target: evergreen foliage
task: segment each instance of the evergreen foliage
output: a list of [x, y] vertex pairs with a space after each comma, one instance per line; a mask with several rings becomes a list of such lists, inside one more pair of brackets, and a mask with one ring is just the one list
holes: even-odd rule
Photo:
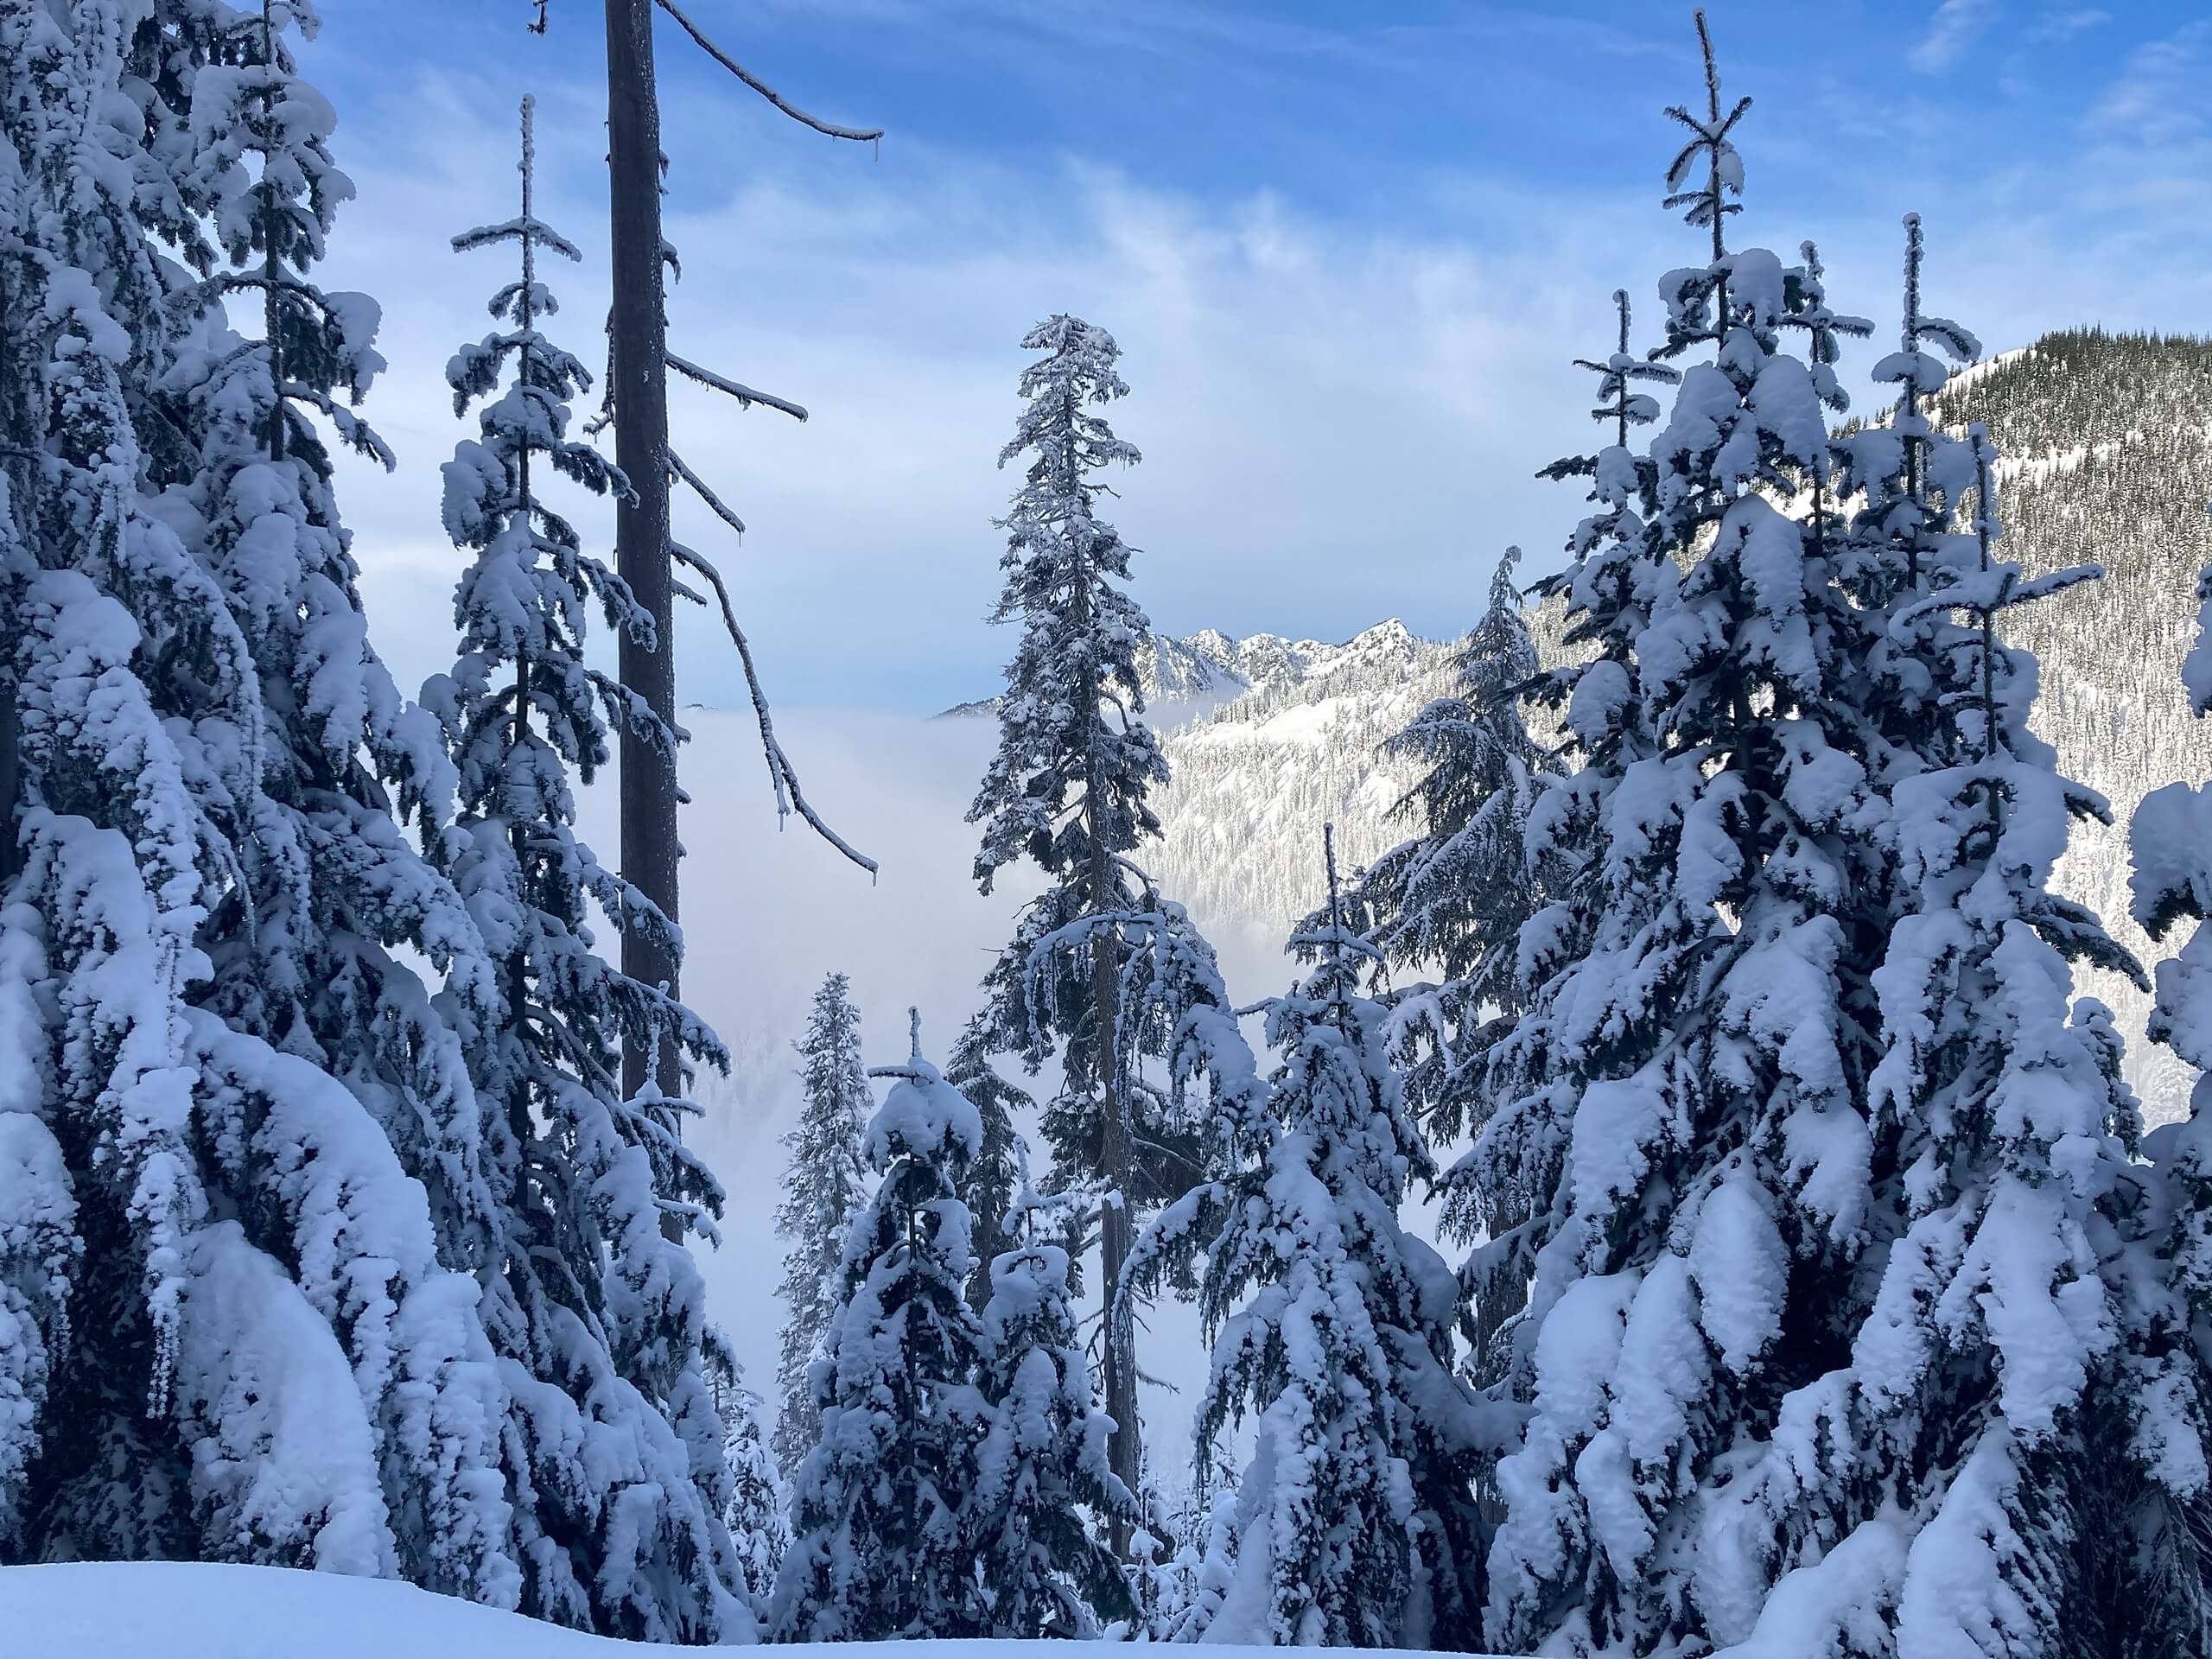
[[729, 1477], [706, 1370], [703, 1286], [683, 1236], [709, 1236], [722, 1191], [677, 1135], [684, 1103], [658, 1092], [625, 1100], [617, 1084], [620, 1042], [677, 1043], [686, 1054], [726, 1067], [725, 1052], [697, 1018], [659, 988], [630, 979], [596, 950], [587, 906], [623, 918], [651, 907], [577, 837], [570, 778], [588, 785], [610, 756], [609, 719], [649, 720], [584, 658], [587, 620], [595, 605], [613, 629], [639, 626], [626, 589], [543, 493], [556, 476], [601, 494], [623, 482], [594, 450], [569, 435], [571, 401], [589, 385], [589, 373], [538, 327], [558, 308], [538, 262], [577, 251], [533, 213], [531, 105], [524, 100], [520, 214], [454, 238], [457, 251], [514, 246], [519, 270], [489, 302], [501, 328], [457, 352], [447, 368], [457, 413], [477, 404], [479, 436], [461, 442], [444, 469], [446, 530], [474, 558], [455, 590], [461, 655], [423, 694], [444, 727], [459, 776], [457, 818], [442, 841], [445, 861], [499, 969], [487, 992], [448, 1001], [485, 1110], [485, 1168], [493, 1192], [485, 1280], [486, 1323], [507, 1381], [508, 1421], [503, 1438], [526, 1574], [524, 1610], [579, 1627], [645, 1639], [698, 1641], [750, 1629], [722, 1511]]
[[[1564, 578], [1572, 637], [1595, 658], [1553, 678], [1581, 770], [1546, 787], [1531, 814], [1530, 844], [1553, 898], [1521, 933], [1528, 1006], [1489, 1061], [1495, 1115], [1478, 1141], [1468, 1173], [1490, 1221], [1527, 1219], [1499, 1269], [1533, 1280], [1526, 1313], [1508, 1332], [1507, 1385], [1531, 1408], [1524, 1443], [1497, 1471], [1504, 1510], [1491, 1556], [1488, 1638], [1497, 1647], [1650, 1652], [1698, 1634], [1725, 1642], [1736, 1611], [1705, 1589], [1722, 1562], [1700, 1542], [1740, 1439], [1765, 1433], [1783, 1395], [1833, 1365], [1853, 1326], [1873, 1148], [1862, 1102], [1878, 1046], [1871, 989], [1890, 893], [1864, 666], [1873, 641], [1840, 575], [1847, 553], [1834, 515], [1788, 516], [1793, 497], [1834, 488], [1826, 409], [1840, 402], [1832, 368], [1836, 335], [1866, 329], [1828, 311], [1811, 251], [1794, 267], [1764, 251], [1731, 251], [1724, 232], [1745, 181], [1732, 137], [1748, 101], [1724, 107], [1708, 43], [1706, 109], [1669, 111], [1689, 133], [1669, 174], [1671, 202], [1708, 236], [1709, 258], [1663, 277], [1667, 360], [1685, 359], [1671, 412], [1641, 456], [1617, 442], [1588, 467], [1598, 511], [1576, 529]], [[1785, 328], [1805, 334], [1809, 362], [1783, 349]]]
[[778, 1376], [779, 1409], [773, 1444], [778, 1465], [790, 1478], [820, 1438], [820, 1422], [810, 1371], [842, 1294], [840, 1270], [852, 1221], [867, 1203], [868, 1185], [862, 1147], [874, 1104], [861, 1054], [858, 1012], [850, 1001], [849, 977], [833, 972], [817, 990], [805, 1033], [796, 1046], [801, 1058], [802, 1101], [798, 1122], [783, 1140], [790, 1154], [783, 1197], [775, 1216], [778, 1234], [785, 1241], [785, 1271], [779, 1292], [788, 1311], [781, 1338]]
[[1016, 1156], [1015, 1187], [1003, 1215], [1013, 1247], [990, 1262], [991, 1294], [982, 1316], [985, 1361], [979, 1379], [988, 1409], [969, 1509], [992, 1634], [1001, 1637], [1096, 1637], [1101, 1617], [1124, 1620], [1135, 1611], [1128, 1585], [1098, 1522], [1116, 1516], [1134, 1524], [1136, 1501], [1108, 1465], [1107, 1442], [1111, 1423], [1093, 1400], [1091, 1377], [1069, 1301], [1069, 1254], [1062, 1243], [1071, 1198], [1041, 1198], [1030, 1185], [1026, 1157]]
[[[174, 1557], [257, 1561], [391, 1575], [507, 1605], [520, 1585], [497, 1466], [498, 1382], [468, 1278], [441, 1261], [474, 1197], [474, 1100], [455, 1046], [399, 948], [469, 984], [486, 969], [470, 918], [400, 830], [449, 778], [430, 723], [403, 704], [367, 643], [315, 417], [378, 454], [348, 407], [377, 370], [372, 302], [321, 291], [305, 276], [347, 186], [329, 160], [329, 108], [295, 73], [288, 37], [313, 32], [312, 10], [30, 0], [1, 6], [0, 302], [7, 467], [0, 570], [19, 795], [0, 923], [0, 993], [10, 1034], [0, 1064], [1, 1560]], [[232, 334], [218, 307], [232, 292], [263, 295], [264, 340]]]
[[779, 1568], [791, 1543], [786, 1488], [761, 1422], [762, 1399], [747, 1383], [722, 1332], [710, 1332], [708, 1375], [715, 1408], [723, 1427], [723, 1455], [731, 1476], [722, 1513], [738, 1560], [741, 1588], [753, 1608], [764, 1611], [769, 1606]]
[[839, 1273], [840, 1294], [811, 1372], [822, 1436], [794, 1479], [795, 1541], [780, 1573], [771, 1626], [779, 1640], [853, 1641], [982, 1636], [991, 1628], [969, 1511], [989, 1410], [976, 1383], [984, 1359], [982, 1329], [963, 1294], [973, 1268], [969, 1216], [958, 1185], [981, 1145], [978, 1113], [919, 1052], [919, 1016], [915, 1016], [913, 1054], [904, 1066], [874, 1072], [895, 1080], [867, 1132], [866, 1154], [880, 1183], [852, 1224]]
[[[1123, 1271], [1135, 1211], [1170, 1200], [1186, 1188], [1196, 1161], [1193, 1135], [1135, 1075], [1142, 1022], [1126, 1020], [1116, 1005], [1125, 943], [1118, 918], [1159, 905], [1128, 855], [1160, 828], [1147, 796], [1168, 773], [1147, 727], [1135, 657], [1149, 624], [1128, 593], [1129, 550], [1096, 512], [1101, 469], [1141, 458], [1096, 410], [1126, 394], [1112, 335], [1080, 319], [1057, 314], [1024, 336], [1024, 349], [1046, 353], [1026, 366], [1019, 382], [1025, 405], [999, 464], [1031, 456], [1006, 518], [1005, 582], [992, 620], [1022, 625], [1000, 708], [1001, 741], [968, 817], [984, 827], [974, 873], [986, 895], [1007, 865], [1027, 859], [1047, 876], [1046, 888], [1023, 909], [1013, 940], [987, 980], [995, 1043], [1019, 1051], [1033, 1069], [1057, 1048], [1064, 1082], [1042, 1121], [1058, 1176], [1071, 1182], [1096, 1182], [1111, 1195], [1100, 1217], [1102, 1274], [1110, 1299]], [[1118, 1319], [1108, 1327], [1104, 1367], [1116, 1471], [1133, 1486], [1141, 1465], [1133, 1324]]]
[[[1033, 1103], [1025, 1090], [1002, 1078], [991, 1064], [988, 1020], [980, 1012], [970, 1017], [948, 1058], [945, 1079], [976, 1106], [981, 1122], [980, 1151], [963, 1184], [963, 1195], [973, 1218], [978, 1262], [968, 1292], [970, 1304], [982, 1318], [992, 1294], [991, 1280], [995, 1256], [1014, 1236], [1008, 1227], [1018, 1221], [1017, 1198], [1025, 1181], [1025, 1151], [1014, 1114], [1033, 1110]], [[1063, 1217], [1069, 1237], [1080, 1237], [1083, 1224], [1079, 1216]]]
[[1185, 1618], [1212, 1639], [1333, 1646], [1468, 1646], [1479, 1624], [1483, 1530], [1475, 1510], [1474, 1478], [1494, 1429], [1452, 1368], [1456, 1281], [1433, 1249], [1403, 1231], [1397, 1214], [1408, 1179], [1433, 1179], [1434, 1166], [1386, 1051], [1388, 1012], [1358, 988], [1377, 947], [1344, 925], [1332, 852], [1326, 919], [1291, 942], [1315, 966], [1290, 994], [1268, 1004], [1268, 1035], [1283, 1055], [1265, 1105], [1236, 1120], [1236, 1166], [1163, 1216], [1157, 1231], [1213, 1228], [1200, 1306], [1217, 1341], [1199, 1426], [1202, 1446], [1249, 1414], [1254, 1421], [1254, 1456], [1235, 1493], [1227, 1582]]

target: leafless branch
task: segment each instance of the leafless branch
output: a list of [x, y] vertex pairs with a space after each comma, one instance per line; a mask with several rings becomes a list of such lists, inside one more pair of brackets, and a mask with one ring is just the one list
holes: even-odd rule
[[664, 357], [668, 367], [690, 378], [734, 397], [742, 407], [760, 404], [784, 412], [804, 423], [810, 417], [803, 406], [740, 384], [671, 352]]
[[882, 129], [857, 129], [825, 122], [789, 103], [776, 91], [757, 78], [716, 46], [671, 0], [656, 0], [662, 9], [710, 56], [782, 112], [803, 124], [831, 137], [857, 142], [872, 142], [881, 138]]
[[692, 488], [715, 515], [741, 537], [747, 530], [744, 523], [692, 469], [671, 448], [665, 452], [671, 470]]
[[[727, 588], [716, 568], [689, 547], [671, 542], [671, 556], [700, 575], [714, 590], [727, 629], [739, 653], [759, 723], [779, 818], [787, 817], [794, 810], [831, 846], [873, 876], [878, 873], [878, 864], [852, 846], [826, 824], [805, 799], [798, 774], [774, 732], [771, 711], [745, 635], [737, 620]], [[681, 475], [697, 486], [696, 476], [676, 462]]]

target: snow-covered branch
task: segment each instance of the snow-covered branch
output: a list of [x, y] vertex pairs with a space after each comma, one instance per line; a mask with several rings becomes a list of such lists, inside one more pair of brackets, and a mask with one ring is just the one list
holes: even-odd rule
[[671, 352], [664, 356], [668, 367], [689, 378], [728, 395], [747, 408], [757, 403], [779, 410], [803, 423], [809, 419], [808, 411], [801, 405], [738, 383]]
[[710, 510], [741, 537], [746, 532], [746, 526], [743, 522], [671, 448], [665, 452], [671, 469], [695, 491]]

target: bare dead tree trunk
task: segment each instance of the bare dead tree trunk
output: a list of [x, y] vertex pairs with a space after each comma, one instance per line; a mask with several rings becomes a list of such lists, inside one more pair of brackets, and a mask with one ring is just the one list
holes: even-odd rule
[[[617, 570], [652, 620], [657, 636], [650, 647], [622, 633], [619, 658], [620, 680], [671, 728], [676, 718], [671, 569], [665, 334], [663, 288], [659, 127], [652, 37], [653, 0], [607, 0], [609, 168], [613, 271], [611, 346], [617, 461], [632, 489], [617, 506]], [[620, 737], [620, 855], [622, 874], [673, 924], [678, 919], [678, 791], [674, 757], [627, 723]], [[674, 952], [639, 926], [622, 928], [621, 967], [627, 976], [678, 994], [678, 964]], [[682, 1092], [672, 1036], [653, 1054], [636, 1042], [625, 1046], [621, 1081], [632, 1096], [652, 1078], [671, 1095]]]

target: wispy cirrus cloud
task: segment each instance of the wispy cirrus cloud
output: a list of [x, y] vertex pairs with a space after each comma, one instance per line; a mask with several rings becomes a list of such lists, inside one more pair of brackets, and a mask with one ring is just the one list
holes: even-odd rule
[[1952, 67], [1994, 18], [1996, 8], [1991, 0], [1942, 0], [1923, 35], [1908, 54], [1908, 62], [1914, 70], [1923, 74], [1941, 74]]
[[2055, 10], [2038, 17], [2024, 32], [2024, 40], [2031, 44], [2058, 44], [2095, 29], [2109, 25], [2114, 21], [2112, 13], [2097, 7]]

